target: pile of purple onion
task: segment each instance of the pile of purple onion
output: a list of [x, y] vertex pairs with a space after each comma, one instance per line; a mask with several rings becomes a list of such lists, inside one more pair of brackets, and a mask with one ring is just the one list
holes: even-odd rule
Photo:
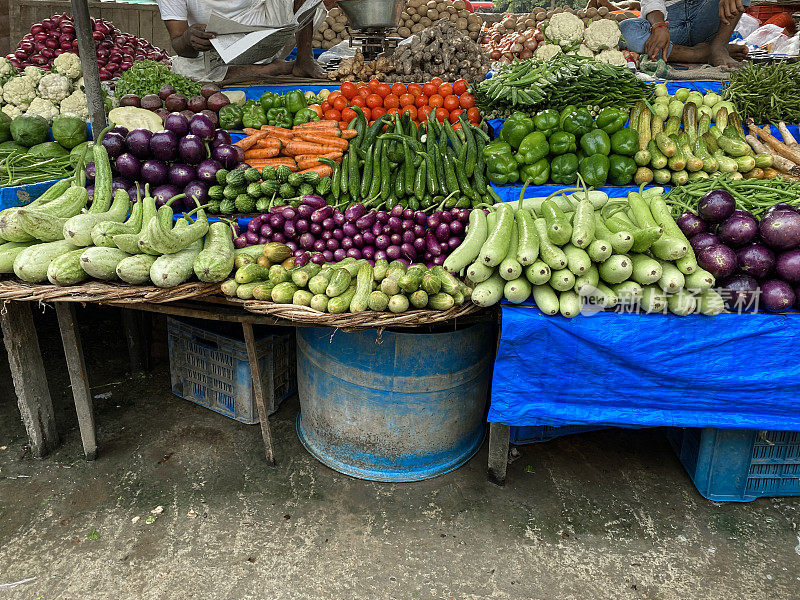
[[[146, 129], [136, 129], [129, 131], [123, 127], [115, 127], [105, 134], [101, 143], [108, 151], [114, 173], [113, 189], [125, 189], [133, 200], [136, 196], [136, 182], [143, 189], [147, 183], [159, 207], [174, 196], [185, 193], [186, 198], [172, 203], [175, 211], [189, 210], [208, 201], [208, 187], [216, 184], [216, 174], [221, 168], [234, 169], [244, 162], [244, 154], [241, 148], [232, 144], [229, 133], [222, 129], [217, 129], [209, 117], [202, 114], [196, 114], [189, 119], [181, 113], [170, 113], [165, 120], [165, 129], [154, 133]], [[93, 162], [86, 165], [87, 180], [92, 183], [95, 174]], [[87, 187], [91, 198], [93, 194], [93, 185]]]
[[451, 209], [430, 214], [396, 205], [390, 210], [369, 210], [361, 203], [350, 206], [344, 212], [329, 206], [321, 196], [305, 196], [298, 207], [279, 206], [250, 220], [246, 232], [234, 239], [237, 247], [274, 242], [284, 243], [293, 250], [298, 266], [310, 261], [322, 264], [350, 257], [372, 261], [382, 259], [402, 261], [407, 264], [422, 262], [429, 266], [441, 265], [445, 259], [463, 240], [470, 213], [469, 209]]
[[724, 297], [732, 309], [760, 306], [772, 311], [786, 311], [800, 301], [800, 213], [788, 204], [777, 204], [769, 209], [760, 222], [748, 211], [735, 208], [735, 198], [725, 190], [713, 190], [699, 200], [697, 214], [687, 211], [677, 219], [677, 223], [690, 242], [700, 267], [710, 272], [724, 292]]

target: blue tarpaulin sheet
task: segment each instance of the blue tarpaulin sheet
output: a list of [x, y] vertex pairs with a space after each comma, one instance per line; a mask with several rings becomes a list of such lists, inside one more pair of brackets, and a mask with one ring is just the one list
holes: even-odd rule
[[569, 319], [544, 315], [533, 306], [506, 306], [502, 308], [501, 340], [494, 370], [489, 421], [522, 426], [551, 425], [665, 426], [792, 430], [800, 430], [800, 397], [797, 393], [798, 368], [795, 332], [800, 325], [800, 314], [722, 314], [715, 317], [603, 313]]

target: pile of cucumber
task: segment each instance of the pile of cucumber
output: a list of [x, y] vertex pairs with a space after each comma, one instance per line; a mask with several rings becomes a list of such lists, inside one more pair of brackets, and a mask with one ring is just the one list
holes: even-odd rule
[[168, 205], [158, 209], [147, 188], [143, 199], [132, 204], [126, 190], [113, 191], [111, 167], [106, 149], [99, 143], [92, 148], [96, 173], [94, 199], [87, 211], [88, 193], [78, 179], [60, 181], [47, 190], [43, 196], [23, 208], [13, 208], [0, 212], [0, 238], [7, 241], [0, 246], [0, 273], [13, 273], [24, 282], [41, 283], [46, 281], [59, 286], [76, 285], [90, 278], [105, 281], [120, 281], [138, 285], [151, 283], [159, 287], [173, 287], [185, 282], [195, 275], [202, 282], [220, 282], [229, 276], [234, 264], [234, 251], [230, 225], [223, 222], [209, 224], [201, 208], [191, 223], [188, 215], [173, 224], [173, 211]]
[[336, 314], [368, 311], [401, 313], [413, 308], [443, 311], [464, 303], [472, 290], [440, 266], [428, 268], [421, 264], [406, 265], [400, 261], [377, 260], [373, 266], [365, 259], [346, 258], [340, 262], [321, 265], [310, 263], [300, 267], [294, 266], [291, 250], [283, 244], [273, 242], [262, 246], [251, 246], [236, 250], [236, 270], [234, 278], [224, 282], [221, 287], [224, 294], [246, 300], [252, 299], [305, 306], [321, 312]]
[[472, 301], [479, 306], [490, 306], [505, 299], [513, 303], [522, 303], [532, 296], [539, 309], [547, 315], [577, 316], [587, 305], [607, 309], [621, 304], [626, 311], [665, 312], [681, 315], [696, 313], [714, 315], [724, 311], [724, 301], [714, 289], [714, 276], [699, 267], [689, 243], [673, 219], [664, 201], [662, 187], [629, 194], [628, 198], [611, 200], [602, 192], [561, 193], [544, 199], [537, 198], [497, 205], [488, 215], [483, 209], [472, 210], [464, 242], [447, 258], [443, 266], [451, 273], [466, 272], [467, 284], [473, 286]]

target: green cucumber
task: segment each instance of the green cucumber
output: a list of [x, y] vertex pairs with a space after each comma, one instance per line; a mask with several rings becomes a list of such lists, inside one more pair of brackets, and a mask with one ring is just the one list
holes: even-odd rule
[[16, 276], [23, 281], [31, 283], [40, 283], [47, 280], [47, 271], [51, 261], [65, 253], [75, 249], [75, 246], [64, 240], [31, 245], [17, 253], [13, 262], [13, 271]]
[[[274, 264], [268, 268], [266, 267], [261, 267], [262, 270], [253, 270], [257, 273], [256, 278], [263, 278], [263, 269], [267, 269], [267, 278], [268, 278], [270, 282], [276, 285], [291, 281], [291, 275], [287, 269], [280, 264]], [[251, 269], [253, 265], [247, 265], [242, 269]], [[237, 279], [238, 277], [238, 271], [237, 273]]]
[[[421, 289], [422, 289], [430, 296], [440, 292], [442, 285], [441, 280], [432, 272], [428, 270], [423, 277], [421, 285]], [[489, 270], [491, 268], [485, 267]]]
[[261, 286], [269, 282], [258, 281], [243, 284], [239, 284], [236, 290], [236, 294], [237, 298], [244, 300], [250, 300], [254, 298], [254, 290], [259, 286]]
[[489, 279], [476, 285], [471, 295], [472, 302], [478, 306], [483, 307], [491, 306], [499, 303], [502, 298], [505, 281], [496, 271]]
[[298, 289], [294, 294], [292, 300], [292, 304], [300, 306], [310, 306], [310, 302], [314, 295], [306, 289]]
[[275, 284], [275, 285], [271, 292], [271, 298], [273, 302], [281, 304], [291, 304], [293, 301], [294, 295], [298, 288], [290, 281], [284, 281]]
[[546, 221], [542, 218], [537, 218], [534, 223], [539, 237], [540, 246], [539, 251], [540, 258], [553, 270], [563, 269], [567, 264], [566, 256], [562, 250], [551, 242], [547, 234], [547, 228]]
[[523, 267], [528, 266], [534, 263], [538, 257], [539, 253], [539, 239], [534, 222], [534, 218], [528, 210], [521, 208], [516, 212], [516, 220], [518, 239], [517, 254], [516, 259]]
[[440, 291], [439, 293], [429, 296], [428, 301], [428, 308], [432, 310], [443, 311], [451, 309], [455, 304], [454, 298], [449, 294]]
[[602, 263], [598, 267], [600, 278], [609, 284], [620, 283], [630, 278], [633, 268], [631, 258], [627, 255], [612, 255], [609, 259]]
[[398, 281], [399, 286], [405, 293], [410, 294], [416, 291], [420, 286], [425, 273], [427, 272], [425, 266], [421, 264], [415, 264], [410, 266], [406, 272]]
[[334, 272], [334, 270], [329, 268], [324, 268], [316, 275], [310, 278], [308, 282], [308, 287], [309, 291], [316, 295], [324, 294], [327, 287]]
[[142, 285], [147, 284], [150, 280], [150, 270], [157, 257], [145, 254], [136, 254], [123, 259], [117, 264], [116, 269], [117, 277], [124, 282], [135, 285]]
[[12, 273], [14, 261], [17, 255], [23, 251], [26, 248], [34, 244], [34, 242], [7, 242], [0, 244], [0, 273]]
[[327, 310], [329, 299], [324, 293], [316, 293], [312, 298], [309, 305], [312, 309], [322, 312], [327, 312]]
[[395, 313], [401, 313], [406, 311], [409, 307], [409, 302], [407, 297], [401, 294], [396, 294], [389, 299], [388, 308], [390, 312]]
[[368, 303], [369, 309], [376, 312], [383, 312], [387, 310], [389, 301], [389, 296], [379, 290], [372, 291], [369, 296]]
[[579, 276], [586, 272], [592, 266], [592, 260], [587, 252], [581, 248], [570, 243], [564, 246], [562, 249], [567, 259], [567, 267], [574, 275]]
[[453, 295], [458, 292], [463, 284], [450, 273], [441, 266], [434, 266], [431, 270], [440, 280], [442, 285], [441, 287], [441, 291]]
[[[491, 267], [498, 266], [502, 260], [506, 257], [511, 240], [511, 234], [515, 224], [515, 214], [513, 208], [504, 204], [499, 204], [496, 209], [497, 215], [497, 222], [493, 229], [489, 232], [485, 241], [481, 247], [479, 254], [480, 261], [486, 265]], [[467, 261], [466, 266], [472, 261]]]
[[[255, 263], [251, 263], [238, 268], [234, 277], [237, 283], [242, 284], [250, 283], [256, 281], [264, 281], [270, 279], [270, 267], [262, 266]], [[275, 265], [279, 267], [281, 265]]]
[[272, 301], [271, 293], [275, 286], [276, 285], [268, 281], [261, 281], [257, 282], [252, 282], [252, 284], [244, 284], [244, 286], [248, 286], [253, 285], [250, 292], [250, 295], [253, 299], [261, 301]]
[[295, 269], [291, 272], [291, 279], [294, 284], [300, 288], [305, 288], [308, 286], [310, 279], [319, 274], [321, 270], [321, 266], [315, 263], [309, 263], [302, 267]]
[[356, 283], [356, 291], [351, 300], [349, 309], [351, 313], [355, 313], [364, 311], [368, 309], [369, 301], [369, 296], [372, 291], [373, 279], [373, 266], [366, 262], [360, 266], [357, 274]]
[[448, 256], [443, 265], [445, 269], [451, 272], [459, 272], [466, 267], [476, 259], [481, 251], [482, 247], [487, 240], [487, 220], [483, 209], [473, 209], [470, 214], [465, 238], [457, 248]]
[[[232, 297], [236, 295], [236, 291], [239, 285], [234, 279], [228, 279], [220, 285], [221, 290], [224, 295]], [[148, 280], [149, 278], [149, 268], [148, 270]]]
[[345, 312], [349, 309], [350, 303], [355, 293], [355, 286], [350, 286], [341, 294], [329, 300], [327, 309], [330, 314], [340, 314]]
[[524, 277], [518, 277], [517, 279], [505, 282], [503, 294], [508, 301], [517, 304], [519, 304], [525, 301], [530, 297], [531, 291], [531, 283]]
[[378, 282], [382, 281], [386, 276], [389, 266], [389, 262], [385, 259], [378, 259], [375, 263], [373, 270], [373, 276], [375, 281]]
[[427, 306], [429, 299], [428, 293], [421, 289], [418, 289], [409, 296], [409, 300], [411, 305], [418, 309], [423, 309]]
[[80, 258], [81, 266], [88, 275], [93, 278], [108, 281], [118, 280], [116, 269], [118, 265], [122, 260], [131, 256], [118, 248], [98, 247], [90, 247], [85, 249]]
[[550, 285], [544, 284], [546, 285], [536, 285], [532, 286], [532, 295], [536, 305], [543, 313], [551, 316], [557, 314], [560, 308], [559, 297]]
[[341, 295], [348, 289], [352, 280], [352, 277], [348, 269], [340, 268], [335, 271], [326, 288], [325, 293], [328, 297], [332, 299]]
[[532, 285], [542, 285], [548, 282], [551, 276], [551, 268], [541, 260], [537, 260], [533, 263], [524, 268], [524, 272], [525, 276]]
[[580, 314], [582, 306], [581, 297], [573, 291], [569, 290], [560, 292], [558, 299], [559, 305], [559, 311], [562, 316], [566, 318], [573, 318]]
[[182, 250], [175, 253], [159, 256], [153, 264], [150, 271], [150, 277], [152, 282], [159, 287], [173, 287], [181, 284], [187, 281], [193, 274], [193, 267], [194, 261], [202, 249], [202, 241], [198, 239]]
[[47, 272], [47, 277], [50, 282], [55, 285], [62, 286], [74, 285], [85, 281], [88, 277], [87, 273], [82, 269], [80, 257], [83, 252], [83, 248], [70, 251], [57, 257], [50, 262]]

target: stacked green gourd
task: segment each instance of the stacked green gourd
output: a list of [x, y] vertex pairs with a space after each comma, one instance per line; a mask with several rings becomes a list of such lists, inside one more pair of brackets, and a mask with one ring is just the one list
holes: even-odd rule
[[672, 218], [663, 198], [663, 189], [657, 188], [629, 194], [628, 198], [609, 202], [605, 194], [599, 191], [568, 194], [573, 188], [544, 199], [536, 198], [497, 205], [488, 215], [482, 210], [472, 210], [465, 240], [447, 259], [443, 266], [452, 273], [466, 271], [468, 285], [474, 285], [471, 301], [480, 306], [490, 306], [505, 299], [513, 303], [525, 302], [531, 295], [542, 313], [573, 318], [588, 304], [600, 308], [610, 308], [620, 304], [631, 310], [639, 309], [647, 313], [668, 311], [681, 316], [697, 312], [708, 315], [719, 314], [724, 308], [723, 299], [713, 290], [714, 276], [699, 267], [689, 243]]
[[230, 226], [222, 221], [209, 225], [201, 207], [197, 209], [196, 221], [190, 223], [190, 212], [173, 225], [173, 210], [167, 205], [158, 209], [147, 188], [143, 199], [132, 205], [125, 189], [113, 192], [111, 168], [107, 150], [100, 144], [95, 144], [92, 149], [96, 172], [94, 197], [91, 207], [84, 211], [89, 197], [78, 176], [58, 182], [41, 197], [23, 208], [13, 208], [0, 212], [0, 237], [8, 242], [0, 246], [0, 273], [13, 273], [24, 282], [39, 283], [47, 281], [59, 286], [74, 285], [91, 278], [106, 281], [120, 281], [140, 285], [150, 282], [159, 287], [173, 287], [185, 282], [194, 274], [203, 282], [219, 282], [226, 278], [233, 268], [234, 252]]
[[401, 313], [411, 308], [444, 311], [464, 303], [472, 290], [440, 266], [428, 269], [422, 264], [407, 266], [399, 260], [390, 262], [384, 259], [379, 260], [373, 265], [364, 259], [346, 258], [340, 262], [321, 265], [312, 263], [299, 267], [292, 266], [291, 251], [283, 244], [271, 243], [264, 246], [255, 246], [237, 250], [235, 277], [223, 283], [221, 287], [224, 294], [246, 300], [251, 299], [309, 307], [315, 310], [332, 314], [351, 313], [366, 311]]

